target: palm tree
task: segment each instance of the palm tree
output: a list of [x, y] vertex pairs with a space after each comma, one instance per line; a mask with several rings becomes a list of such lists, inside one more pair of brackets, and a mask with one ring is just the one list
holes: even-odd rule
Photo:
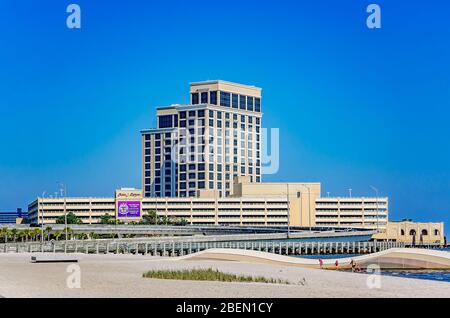
[[14, 228], [10, 231], [11, 233], [11, 235], [14, 242], [16, 242], [17, 234], [18, 234], [18, 230], [15, 228]]
[[20, 230], [17, 235], [18, 239], [22, 242], [24, 242], [24, 239], [26, 235], [25, 230]]
[[8, 228], [5, 227], [5, 228], [0, 229], [0, 237], [3, 237], [4, 239], [4, 243], [7, 243], [8, 241], [9, 232]]
[[73, 234], [73, 230], [71, 228], [67, 227], [65, 230], [66, 233], [67, 231], [67, 236], [69, 236], [64, 239], [68, 240], [71, 239]]
[[[48, 226], [47, 226], [44, 231], [47, 233], [48, 241], [50, 241], [50, 237], [52, 229], [52, 227]], [[45, 240], [45, 237], [44, 238]]]
[[23, 230], [25, 238], [25, 241], [28, 242], [28, 240], [31, 235], [31, 231], [30, 229], [26, 229], [24, 230]]
[[34, 228], [36, 229], [32, 230], [32, 236], [34, 241], [37, 241], [37, 237], [41, 234], [41, 230], [38, 228]]
[[55, 231], [53, 235], [54, 235], [55, 239], [58, 241], [61, 236], [62, 236], [62, 232], [60, 231]]

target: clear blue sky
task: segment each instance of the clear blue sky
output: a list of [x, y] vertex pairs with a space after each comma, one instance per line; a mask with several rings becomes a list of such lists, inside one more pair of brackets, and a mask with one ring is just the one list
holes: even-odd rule
[[[210, 79], [221, 79], [256, 85], [263, 88], [264, 127], [280, 127], [281, 141], [281, 166], [278, 174], [265, 177], [265, 181], [321, 181], [323, 194], [346, 195], [351, 187], [354, 195], [373, 195], [370, 185], [378, 187], [382, 195], [390, 196], [390, 219], [412, 218], [417, 220], [450, 221], [450, 44], [449, 0], [408, 1], [378, 0], [294, 1], [110, 1], [100, 0], [42, 1], [0, 0], [0, 105], [1, 111], [0, 140], [0, 211], [23, 207], [44, 191], [55, 192], [57, 180], [67, 183], [70, 196], [112, 196], [115, 188], [123, 186], [140, 187], [140, 129], [155, 126], [155, 107], [162, 105], [188, 102], [188, 82]], [[382, 30], [369, 30], [366, 26], [366, 6], [374, 1], [382, 7]], [[82, 10], [82, 30], [71, 30], [65, 26], [68, 3], [78, 3]]]

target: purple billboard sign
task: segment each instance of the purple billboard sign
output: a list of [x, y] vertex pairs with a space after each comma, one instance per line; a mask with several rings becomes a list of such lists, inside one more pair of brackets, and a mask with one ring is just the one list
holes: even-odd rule
[[120, 201], [116, 204], [118, 204], [117, 209], [118, 207], [118, 216], [119, 218], [140, 217], [141, 206], [141, 202], [139, 201]]

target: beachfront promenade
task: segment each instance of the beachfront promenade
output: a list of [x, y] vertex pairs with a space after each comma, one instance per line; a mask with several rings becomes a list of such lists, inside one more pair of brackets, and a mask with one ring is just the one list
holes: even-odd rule
[[[212, 260], [235, 261], [249, 263], [253, 263], [270, 264], [280, 266], [290, 266], [306, 268], [341, 269], [351, 269], [351, 263], [352, 259], [360, 268], [369, 268], [375, 265], [384, 270], [450, 270], [450, 253], [446, 251], [412, 248], [393, 248], [366, 255], [350, 257], [346, 257], [331, 259], [323, 259], [321, 266], [317, 259], [299, 258], [256, 251], [233, 249], [211, 249], [178, 258], [186, 260]], [[336, 266], [336, 260], [338, 260], [338, 265]]]

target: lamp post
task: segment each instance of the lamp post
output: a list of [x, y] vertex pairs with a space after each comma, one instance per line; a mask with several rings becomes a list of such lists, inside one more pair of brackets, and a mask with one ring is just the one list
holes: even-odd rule
[[66, 205], [67, 193], [67, 187], [66, 185], [59, 182], [56, 183], [59, 184], [61, 188], [61, 190], [64, 189], [64, 211], [65, 229], [65, 241], [67, 247], [68, 228], [67, 230], [67, 209]]
[[309, 229], [310, 233], [312, 231], [311, 216], [311, 203], [310, 205], [311, 197], [311, 191], [310, 187], [303, 184], [300, 185], [304, 187], [308, 190], [308, 205], [309, 221]]
[[376, 197], [376, 229], [378, 233], [379, 230], [379, 213], [378, 196], [378, 189], [371, 185], [370, 187], [375, 191]]
[[43, 200], [46, 193], [46, 191], [43, 191], [41, 201], [41, 250], [43, 253], [44, 244], [44, 214], [43, 207], [44, 209], [44, 204]]
[[286, 183], [287, 189], [286, 193], [287, 197], [288, 213], [288, 218], [287, 235], [288, 240], [290, 237], [290, 207], [289, 190], [289, 183]]

